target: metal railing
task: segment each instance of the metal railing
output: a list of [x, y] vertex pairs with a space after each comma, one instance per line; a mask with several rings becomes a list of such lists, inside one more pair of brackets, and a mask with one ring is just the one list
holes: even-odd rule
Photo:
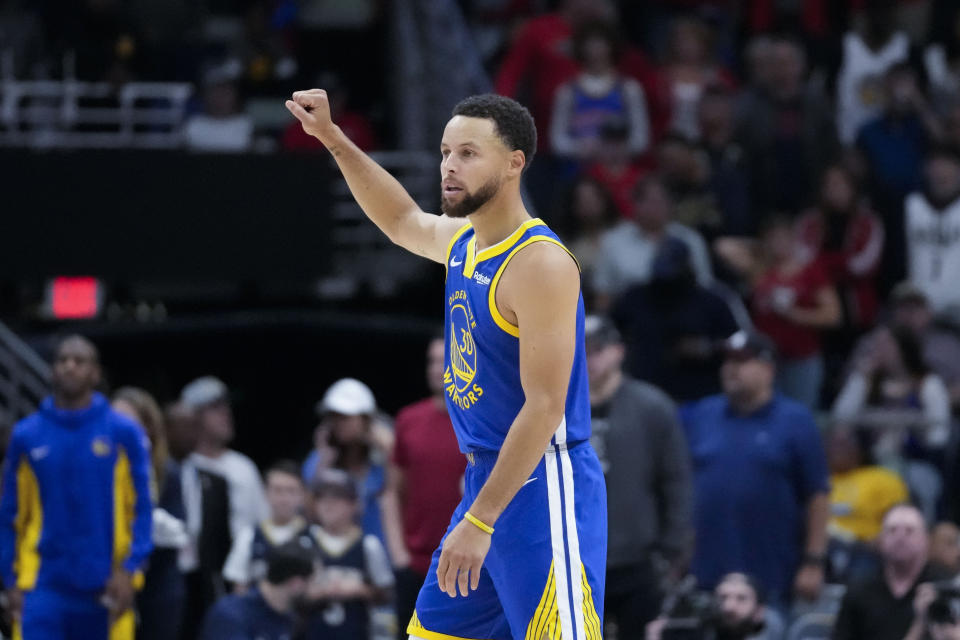
[[118, 86], [104, 82], [86, 82], [73, 79], [26, 81], [7, 77], [0, 81], [0, 146], [47, 148], [146, 148], [167, 149], [182, 146], [186, 105], [193, 91], [192, 85], [185, 83], [155, 83], [133, 82]]
[[0, 321], [0, 411], [12, 423], [34, 411], [42, 398], [48, 394], [51, 375], [50, 368], [35, 352], [4, 324]]

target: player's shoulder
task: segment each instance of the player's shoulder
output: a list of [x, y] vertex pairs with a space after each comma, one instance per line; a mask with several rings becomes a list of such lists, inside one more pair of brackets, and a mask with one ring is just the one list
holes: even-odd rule
[[535, 235], [530, 238], [531, 242], [522, 244], [511, 260], [513, 270], [528, 270], [536, 273], [541, 277], [576, 275], [579, 279], [579, 267], [572, 253], [556, 238], [552, 234]]

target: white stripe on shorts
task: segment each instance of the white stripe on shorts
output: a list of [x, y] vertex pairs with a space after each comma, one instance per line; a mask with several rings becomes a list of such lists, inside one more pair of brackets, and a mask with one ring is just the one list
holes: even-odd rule
[[[563, 640], [585, 640], [583, 608], [583, 595], [581, 586], [581, 564], [573, 498], [574, 485], [570, 460], [566, 447], [558, 447], [557, 450], [546, 453], [545, 458], [552, 546], [558, 610]], [[566, 423], [564, 418], [556, 432], [556, 445], [566, 441]], [[571, 611], [570, 598], [571, 588], [573, 593], [573, 611]], [[567, 528], [566, 541], [563, 532], [564, 522]], [[565, 499], [561, 502], [561, 482]], [[558, 467], [558, 451], [561, 462]]]

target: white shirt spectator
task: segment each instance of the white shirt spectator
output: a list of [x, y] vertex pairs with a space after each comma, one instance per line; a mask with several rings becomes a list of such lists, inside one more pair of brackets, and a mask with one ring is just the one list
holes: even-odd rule
[[[631, 285], [647, 283], [650, 279], [653, 262], [660, 243], [657, 238], [652, 237], [635, 223], [624, 221], [603, 234], [594, 276], [594, 288], [598, 294], [614, 297]], [[704, 286], [710, 285], [713, 279], [709, 255], [705, 241], [698, 232], [678, 223], [669, 223], [664, 234], [678, 239], [686, 244], [690, 252], [691, 264], [698, 283]]]
[[940, 211], [936, 210], [922, 193], [913, 193], [905, 199], [905, 221], [909, 280], [925, 294], [934, 312], [939, 313], [949, 312], [952, 307], [955, 313], [960, 305], [960, 197]]
[[896, 32], [883, 47], [876, 51], [870, 49], [857, 32], [848, 32], [843, 38], [843, 56], [837, 82], [837, 123], [839, 138], [846, 145], [852, 144], [861, 126], [879, 114], [883, 92], [882, 76], [894, 64], [907, 60], [909, 55], [909, 38], [902, 32]]
[[229, 489], [231, 521], [230, 525], [232, 537], [236, 540], [246, 528], [250, 528], [269, 517], [269, 509], [260, 473], [255, 464], [246, 456], [233, 450], [228, 450], [215, 459], [196, 453], [191, 454], [189, 460], [198, 468], [220, 474], [226, 479]]
[[214, 117], [206, 115], [197, 115], [190, 118], [186, 124], [185, 133], [187, 147], [193, 151], [222, 152], [241, 152], [249, 150], [252, 144], [254, 127], [252, 119], [243, 113], [231, 116], [223, 117]]

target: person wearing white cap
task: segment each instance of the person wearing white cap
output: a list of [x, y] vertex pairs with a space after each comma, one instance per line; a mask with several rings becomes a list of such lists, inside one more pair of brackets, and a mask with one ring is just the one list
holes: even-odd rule
[[182, 390], [180, 400], [183, 405], [194, 412], [199, 425], [199, 436], [195, 452], [190, 455], [190, 462], [200, 469], [221, 475], [227, 480], [230, 497], [230, 528], [234, 540], [239, 533], [269, 517], [269, 509], [259, 470], [249, 457], [228, 447], [234, 436], [234, 419], [229, 400], [229, 390], [221, 380], [212, 376], [204, 376], [189, 383]]
[[378, 418], [375, 397], [367, 384], [352, 378], [343, 378], [332, 384], [315, 407], [320, 421], [314, 434], [315, 448], [306, 459], [302, 469], [304, 480], [309, 486], [323, 469], [333, 467], [347, 470], [357, 484], [363, 506], [361, 523], [365, 532], [384, 540], [379, 503], [385, 484], [385, 463], [393, 444], [393, 431]]

